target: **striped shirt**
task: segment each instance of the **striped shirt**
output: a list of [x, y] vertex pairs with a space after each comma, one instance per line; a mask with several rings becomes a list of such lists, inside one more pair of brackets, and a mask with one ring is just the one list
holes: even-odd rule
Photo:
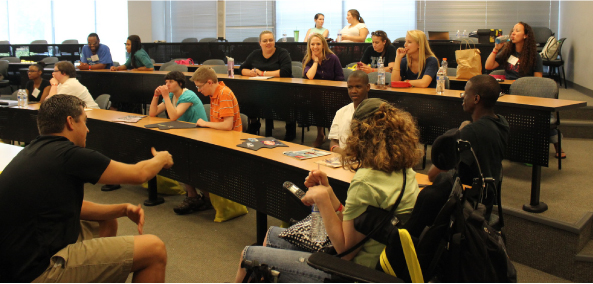
[[210, 120], [212, 122], [223, 122], [225, 117], [233, 117], [233, 130], [236, 131], [242, 132], [242, 123], [240, 115], [239, 105], [237, 100], [233, 92], [222, 81], [218, 81], [218, 86], [214, 92], [211, 97]]

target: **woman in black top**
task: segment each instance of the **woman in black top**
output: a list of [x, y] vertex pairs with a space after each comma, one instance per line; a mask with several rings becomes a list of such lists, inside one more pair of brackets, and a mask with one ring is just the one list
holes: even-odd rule
[[42, 78], [43, 68], [44, 70], [45, 63], [39, 62], [30, 66], [28, 72], [28, 76], [29, 80], [26, 85], [26, 89], [28, 96], [29, 101], [35, 101], [43, 102], [49, 94], [50, 88], [50, 82], [47, 80]]
[[[259, 37], [259, 42], [261, 49], [256, 50], [251, 53], [240, 67], [241, 75], [250, 77], [261, 76], [284, 77], [292, 77], [292, 66], [290, 54], [285, 49], [275, 47], [275, 42], [274, 35], [269, 31], [262, 31]], [[296, 136], [296, 122], [287, 122], [286, 129], [285, 141], [292, 141]], [[250, 118], [249, 128], [248, 132], [254, 134], [258, 132], [261, 125], [258, 119], [254, 118]], [[265, 136], [272, 136], [273, 120], [267, 118], [266, 123], [266, 131]]]

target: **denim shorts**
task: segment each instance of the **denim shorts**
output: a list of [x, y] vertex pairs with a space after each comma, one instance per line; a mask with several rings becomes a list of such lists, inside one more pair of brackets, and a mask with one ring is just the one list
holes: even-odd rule
[[252, 261], [256, 259], [259, 263], [271, 266], [276, 270], [280, 272], [279, 282], [290, 283], [317, 282], [324, 282], [325, 279], [330, 279], [331, 275], [323, 272], [312, 267], [307, 264], [307, 260], [311, 253], [302, 251], [297, 247], [278, 237], [279, 233], [286, 229], [275, 227], [271, 227], [268, 231], [266, 247], [258, 246], [249, 246], [244, 249], [243, 254], [243, 259]]

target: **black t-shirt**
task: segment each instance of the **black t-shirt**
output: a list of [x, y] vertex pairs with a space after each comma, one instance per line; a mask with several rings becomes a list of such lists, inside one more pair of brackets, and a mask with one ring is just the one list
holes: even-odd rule
[[280, 77], [292, 77], [292, 66], [290, 54], [287, 50], [282, 48], [276, 47], [276, 51], [270, 58], [266, 59], [263, 55], [262, 49], [254, 50], [246, 59], [244, 63], [240, 67], [240, 73], [244, 69], [251, 69], [256, 68], [262, 71], [271, 71], [280, 70]]
[[384, 66], [387, 67], [390, 63], [395, 61], [396, 53], [396, 47], [390, 44], [384, 51], [385, 53], [381, 56], [382, 53], [376, 52], [372, 46], [367, 47], [360, 61], [365, 64], [370, 64], [372, 68], [379, 68], [377, 67], [379, 57], [383, 57]]
[[516, 52], [511, 55], [519, 59], [515, 65], [508, 62], [508, 58], [502, 58], [502, 56], [497, 56], [495, 60], [500, 66], [504, 66], [505, 72], [505, 76], [507, 80], [515, 80], [524, 76], [534, 76], [534, 72], [543, 72], [543, 62], [541, 57], [539, 53], [536, 53], [536, 59], [532, 68], [527, 74], [521, 76], [520, 71], [521, 57], [520, 53]]
[[42, 95], [45, 88], [50, 86], [50, 82], [48, 80], [42, 79], [42, 81], [39, 87], [39, 93], [36, 99], [33, 95], [34, 87], [34, 82], [33, 80], [29, 80], [26, 85], [26, 90], [28, 90], [28, 100], [31, 101], [40, 101]]
[[31, 282], [47, 269], [51, 256], [68, 245], [76, 242], [80, 231], [80, 214], [84, 193], [84, 182], [96, 183], [112, 160], [96, 151], [76, 146], [66, 138], [59, 136], [40, 136], [18, 154], [4, 170], [0, 176], [0, 282]]
[[[492, 177], [498, 181], [501, 173], [504, 154], [508, 139], [509, 127], [508, 123], [503, 116], [498, 115], [498, 119], [493, 117], [485, 116], [461, 129], [460, 133], [462, 140], [469, 141], [476, 155], [484, 177]], [[465, 151], [461, 157], [461, 162], [459, 168], [459, 176], [463, 184], [472, 185], [473, 178], [480, 177], [478, 168], [475, 164], [475, 160], [471, 152]]]

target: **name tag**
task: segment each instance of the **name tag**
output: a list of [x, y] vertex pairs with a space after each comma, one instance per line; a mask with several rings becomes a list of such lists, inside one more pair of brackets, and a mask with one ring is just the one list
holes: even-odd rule
[[35, 87], [32, 93], [32, 97], [33, 95], [36, 99], [40, 93], [40, 90], [36, 88]]
[[514, 66], [515, 64], [516, 66], [519, 60], [518, 58], [512, 55], [511, 55], [508, 60], [507, 62]]
[[99, 56], [97, 55], [92, 55], [91, 58], [92, 61], [98, 61], [99, 60]]

